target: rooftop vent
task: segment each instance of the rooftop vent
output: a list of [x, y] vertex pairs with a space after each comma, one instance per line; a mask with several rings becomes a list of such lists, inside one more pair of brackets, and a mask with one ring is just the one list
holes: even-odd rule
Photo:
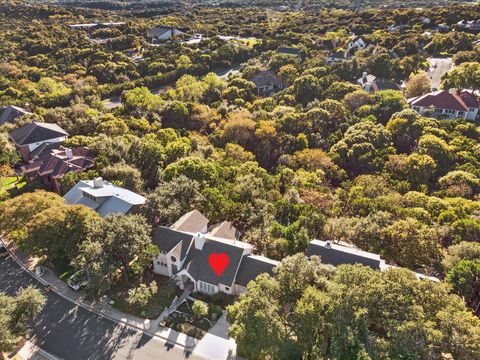
[[72, 149], [68, 148], [65, 149], [65, 154], [67, 159], [73, 159], [73, 153]]
[[93, 184], [95, 188], [103, 188], [104, 182], [103, 184], [103, 179], [102, 177], [98, 177], [93, 180]]
[[329, 240], [325, 242], [325, 247], [327, 248], [331, 248], [331, 241]]

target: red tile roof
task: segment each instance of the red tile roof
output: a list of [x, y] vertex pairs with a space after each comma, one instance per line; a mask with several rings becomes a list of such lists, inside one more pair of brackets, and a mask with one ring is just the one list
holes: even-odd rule
[[478, 102], [470, 92], [464, 91], [459, 94], [455, 93], [451, 93], [447, 90], [442, 90], [431, 93], [415, 98], [407, 100], [411, 106], [415, 106], [428, 107], [432, 106], [436, 108], [446, 109], [460, 111], [468, 111], [470, 107], [478, 107]]
[[41, 176], [49, 174], [53, 178], [58, 178], [69, 172], [80, 172], [92, 167], [94, 164], [92, 151], [86, 147], [72, 148], [72, 158], [67, 158], [66, 149], [62, 147], [58, 149], [53, 149], [50, 151], [44, 151], [32, 160], [26, 165], [22, 166], [22, 169], [25, 174], [37, 172]]

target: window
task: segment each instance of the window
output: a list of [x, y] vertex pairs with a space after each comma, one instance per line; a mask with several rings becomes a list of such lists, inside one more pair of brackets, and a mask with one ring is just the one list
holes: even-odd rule
[[230, 288], [229, 287], [225, 287], [226, 292], [227, 291], [230, 291]]
[[177, 260], [175, 256], [171, 256], [171, 260], [172, 262], [176, 262]]
[[157, 265], [161, 265], [163, 264], [159, 261], [157, 261]]
[[464, 116], [465, 114], [465, 112], [461, 111], [459, 111], [458, 114], [460, 116]]

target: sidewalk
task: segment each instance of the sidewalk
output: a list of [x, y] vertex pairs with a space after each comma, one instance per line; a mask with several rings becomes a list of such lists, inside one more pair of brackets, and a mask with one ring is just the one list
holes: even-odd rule
[[13, 243], [2, 239], [14, 260], [40, 282], [46, 286], [50, 285], [53, 291], [67, 300], [72, 302], [98, 315], [109, 319], [114, 322], [123, 324], [136, 329], [150, 336], [159, 338], [167, 343], [189, 351], [201, 357], [208, 359], [228, 360], [241, 359], [236, 357], [236, 345], [233, 339], [230, 339], [227, 334], [228, 325], [224, 314], [201, 340], [196, 339], [169, 328], [159, 326], [158, 321], [139, 318], [133, 315], [124, 313], [114, 308], [108, 304], [104, 304], [99, 302], [93, 302], [86, 300], [84, 291], [74, 291], [68, 287], [66, 283], [57, 278], [53, 272], [49, 269], [42, 267], [45, 270], [43, 276], [38, 276], [35, 272], [35, 268], [39, 259], [31, 257], [26, 254]]
[[93, 302], [86, 300], [84, 291], [74, 291], [69, 288], [67, 284], [56, 277], [50, 269], [42, 268], [45, 270], [43, 275], [39, 276], [35, 273], [35, 269], [38, 259], [31, 257], [26, 254], [13, 243], [5, 240], [3, 240], [13, 259], [40, 282], [46, 286], [50, 285], [53, 291], [67, 300], [92, 312], [118, 323], [126, 325], [141, 331], [151, 336], [157, 337], [165, 341], [170, 344], [178, 346], [186, 350], [192, 351], [200, 340], [193, 338], [169, 328], [153, 326], [150, 320], [137, 317], [133, 315], [124, 313], [114, 308], [108, 304], [104, 304], [97, 302]]

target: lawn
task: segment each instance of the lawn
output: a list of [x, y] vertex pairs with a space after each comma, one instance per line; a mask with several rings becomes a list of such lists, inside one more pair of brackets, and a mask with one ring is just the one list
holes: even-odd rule
[[[1, 199], [5, 200], [7, 197], [14, 196], [27, 184], [26, 180], [22, 177], [16, 178], [18, 177], [13, 176], [9, 177], [0, 177], [0, 199]], [[8, 195], [6, 194], [11, 193]]]
[[123, 280], [111, 289], [108, 295], [114, 302], [113, 306], [123, 312], [129, 313], [139, 317], [150, 319], [155, 319], [162, 313], [164, 309], [170, 306], [176, 293], [176, 288], [172, 283], [169, 278], [150, 274], [143, 279], [144, 283], [149, 284], [154, 280], [156, 281], [158, 288], [158, 292], [152, 298], [145, 307], [143, 307], [132, 305], [127, 302], [128, 296], [128, 290], [132, 289], [132, 284], [138, 284], [138, 280], [133, 280], [127, 284]]

